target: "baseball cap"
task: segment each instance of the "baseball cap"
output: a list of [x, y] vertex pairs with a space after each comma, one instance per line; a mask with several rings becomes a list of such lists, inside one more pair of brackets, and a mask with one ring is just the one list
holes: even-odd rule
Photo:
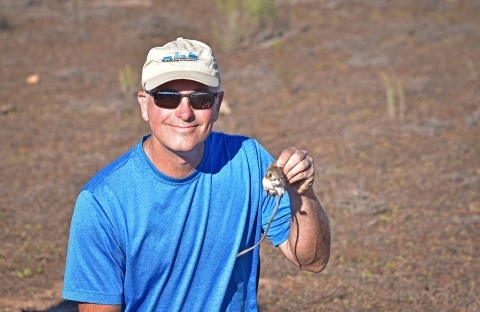
[[152, 48], [149, 52], [142, 71], [142, 85], [145, 90], [149, 91], [160, 85], [173, 80], [184, 79], [196, 81], [212, 87], [217, 87], [220, 82], [220, 75], [217, 62], [210, 47], [204, 43], [194, 40], [184, 39], [181, 36], [174, 41], [168, 43], [161, 47]]

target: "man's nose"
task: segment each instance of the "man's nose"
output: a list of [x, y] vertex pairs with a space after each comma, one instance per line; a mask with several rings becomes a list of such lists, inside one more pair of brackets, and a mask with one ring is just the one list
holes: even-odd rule
[[194, 112], [192, 107], [190, 105], [190, 99], [187, 97], [183, 97], [179, 105], [176, 109], [175, 113], [176, 117], [180, 118], [185, 121], [191, 120], [194, 116]]

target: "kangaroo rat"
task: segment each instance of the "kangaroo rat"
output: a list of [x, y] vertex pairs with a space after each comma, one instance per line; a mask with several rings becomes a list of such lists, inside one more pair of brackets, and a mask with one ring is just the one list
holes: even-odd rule
[[260, 244], [265, 238], [268, 232], [270, 226], [278, 209], [279, 203], [279, 197], [281, 197], [285, 194], [287, 185], [285, 179], [282, 169], [277, 165], [276, 160], [270, 164], [264, 177], [262, 180], [262, 184], [265, 191], [266, 196], [270, 195], [275, 197], [276, 201], [276, 206], [267, 226], [265, 232], [259, 242], [258, 242], [253, 246], [238, 253], [236, 257], [239, 257], [247, 253], [252, 250]]

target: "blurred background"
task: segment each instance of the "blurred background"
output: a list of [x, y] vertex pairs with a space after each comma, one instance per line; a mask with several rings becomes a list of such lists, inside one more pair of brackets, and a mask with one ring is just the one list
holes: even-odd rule
[[0, 311], [76, 311], [73, 305], [60, 299], [71, 214], [80, 188], [99, 170], [133, 147], [150, 128], [142, 119], [136, 99], [142, 67], [149, 49], [180, 37], [204, 41], [212, 47], [220, 65], [225, 101], [215, 130], [246, 135], [257, 139], [275, 158], [290, 145], [308, 151], [315, 159], [316, 172], [315, 191], [330, 217], [332, 232], [332, 254], [328, 266], [320, 275], [299, 270], [266, 240], [261, 247], [262, 267], [258, 297], [261, 311], [480, 311], [480, 55], [480, 0], [208, 0], [202, 1], [118, 0], [2, 0], [0, 4]]

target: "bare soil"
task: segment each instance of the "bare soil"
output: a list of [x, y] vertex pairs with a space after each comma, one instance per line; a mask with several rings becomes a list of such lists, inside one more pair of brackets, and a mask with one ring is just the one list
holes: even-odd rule
[[[275, 156], [290, 145], [309, 151], [316, 161], [315, 190], [330, 217], [333, 239], [331, 261], [322, 273], [314, 274], [294, 268], [268, 241], [261, 245], [262, 267], [258, 300], [262, 311], [480, 311], [480, 67], [480, 0], [354, 0], [301, 0], [277, 1], [278, 11], [283, 17], [282, 31], [256, 37], [233, 49], [214, 36], [214, 25], [225, 27], [228, 18], [216, 7], [215, 1], [1, 0], [0, 13], [0, 311], [75, 311], [75, 305], [60, 298], [71, 215], [78, 192], [93, 174], [134, 146], [149, 129], [141, 118], [134, 92], [122, 91], [118, 72], [129, 64], [139, 75], [148, 50], [180, 36], [208, 42], [216, 52], [222, 74], [222, 86], [232, 113], [222, 115], [214, 129], [255, 137]], [[36, 73], [40, 80], [27, 83], [26, 78]]]

